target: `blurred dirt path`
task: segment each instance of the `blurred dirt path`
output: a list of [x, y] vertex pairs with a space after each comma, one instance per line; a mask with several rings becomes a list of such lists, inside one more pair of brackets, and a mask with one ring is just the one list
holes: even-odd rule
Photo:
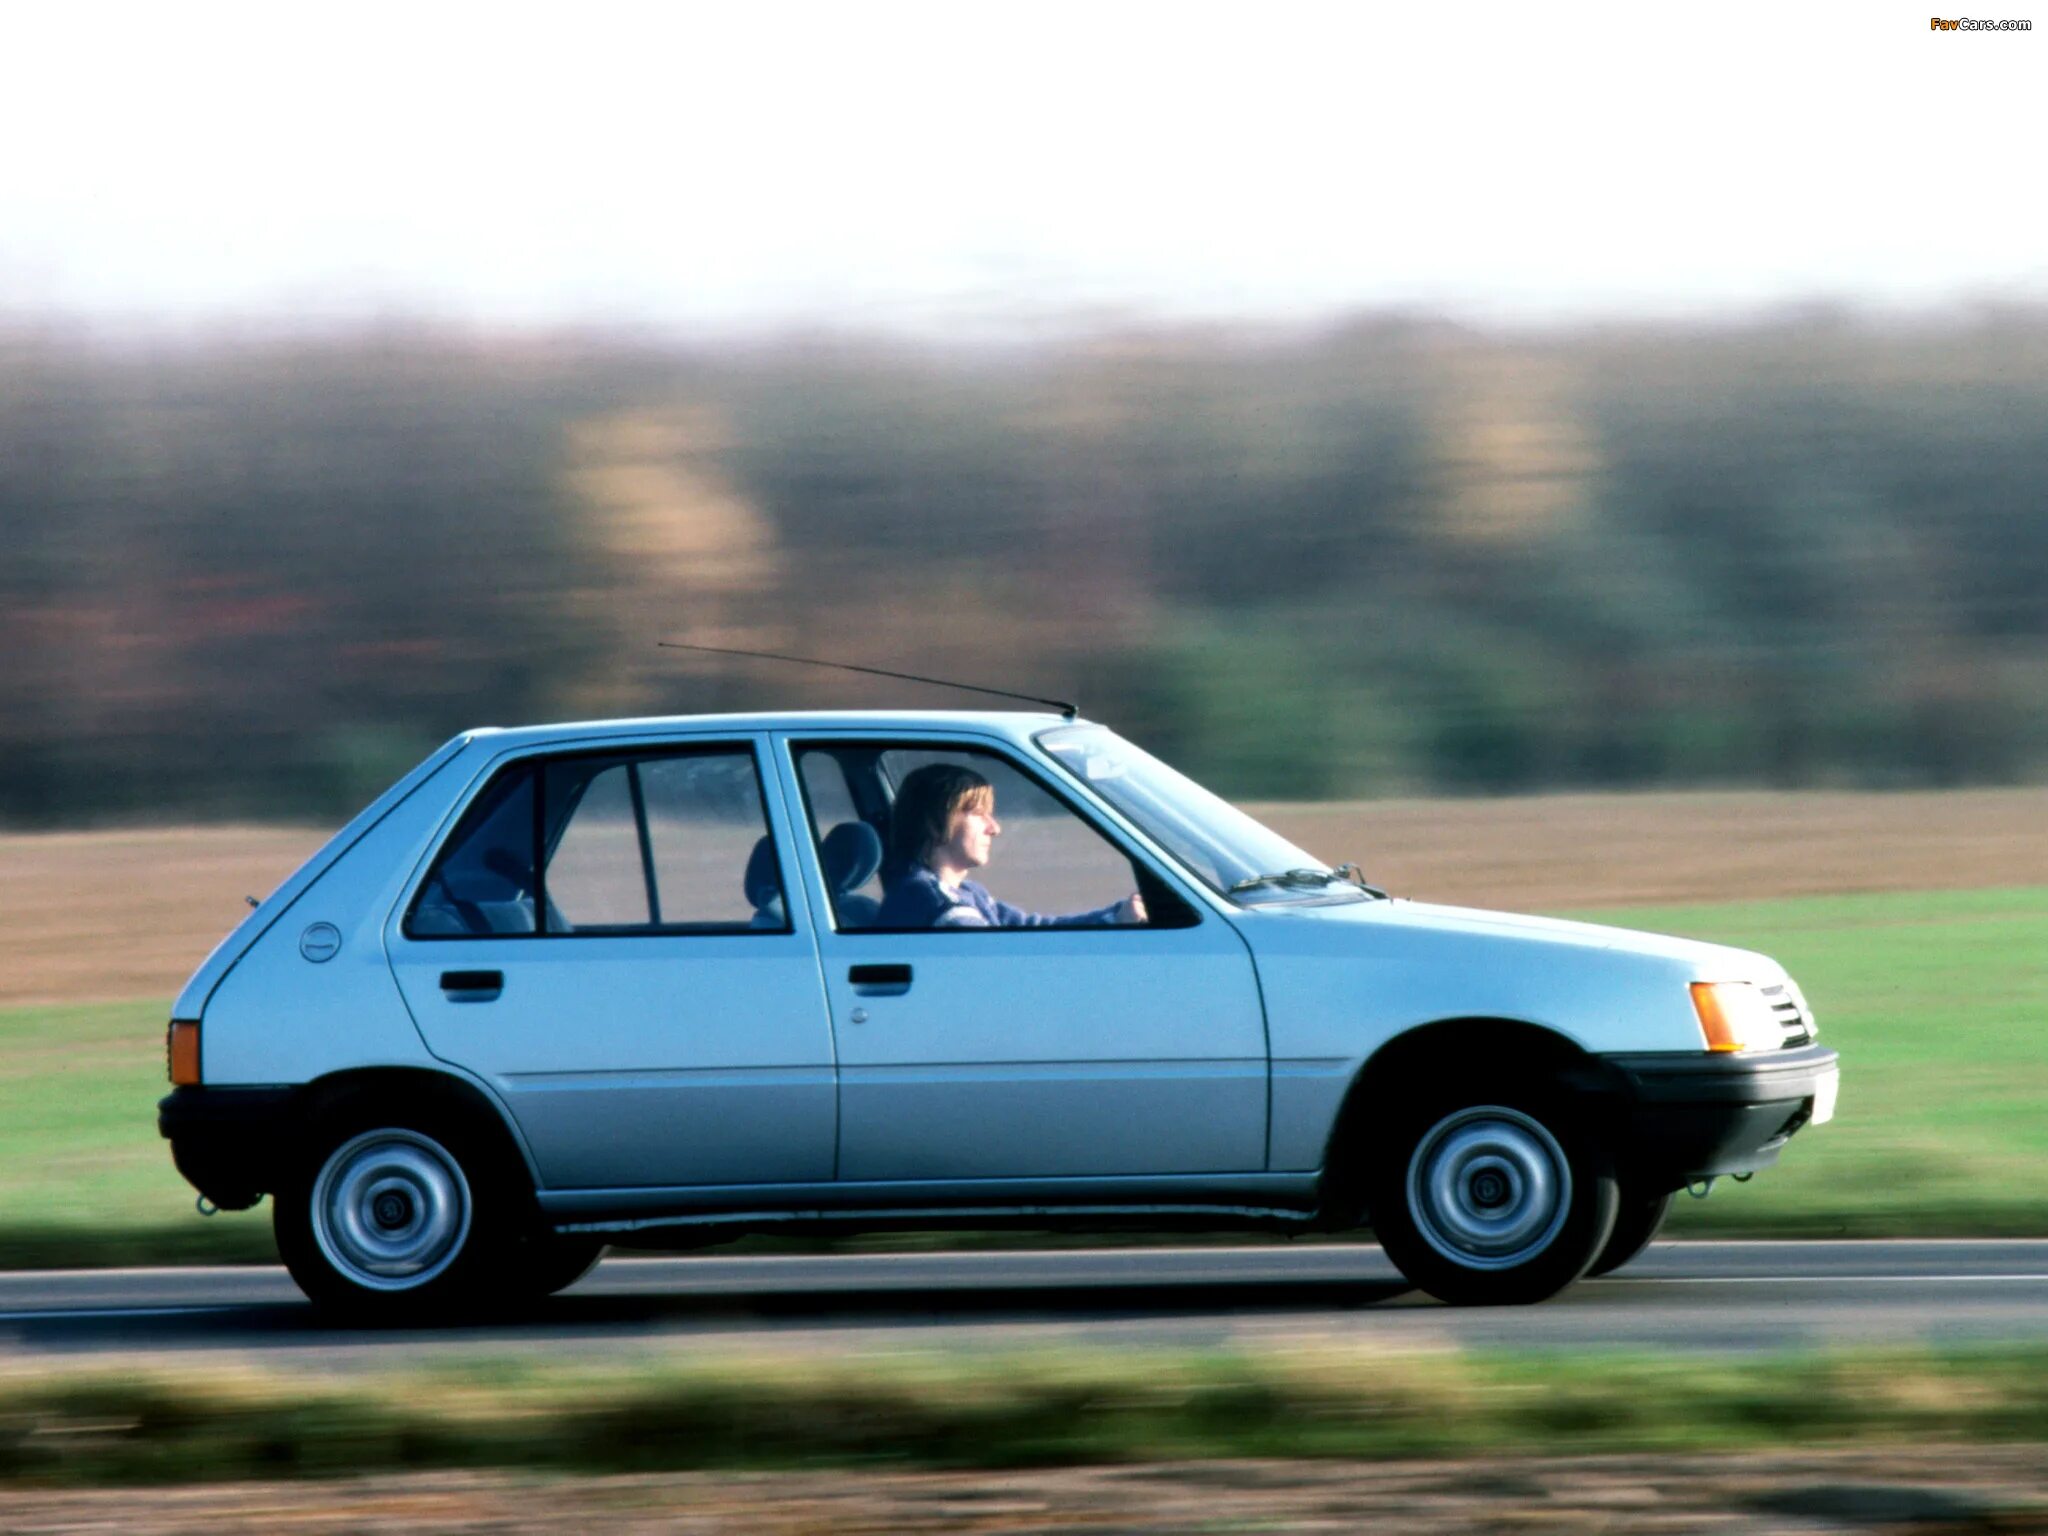
[[1248, 1461], [969, 1473], [867, 1471], [666, 1475], [555, 1479], [494, 1473], [422, 1474], [349, 1480], [190, 1486], [133, 1490], [0, 1490], [0, 1524], [15, 1531], [169, 1533], [185, 1536], [288, 1530], [313, 1536], [602, 1530], [615, 1536], [649, 1533], [978, 1533], [1349, 1532], [1598, 1531], [1613, 1536], [1679, 1531], [1792, 1532], [2048, 1532], [2048, 1449], [1951, 1448], [1387, 1463]]
[[266, 896], [323, 843], [333, 830], [256, 826], [0, 835], [0, 1005], [134, 998], [168, 998], [247, 911], [245, 895]]
[[1374, 882], [1415, 899], [1515, 910], [1540, 910], [1661, 902], [1710, 902], [1781, 896], [2048, 884], [2048, 788], [1878, 794], [1738, 792], [1654, 795], [1563, 795], [1484, 800], [1416, 800], [1249, 808], [1299, 845], [1330, 862], [1356, 861]]
[[[1457, 904], [1540, 911], [1630, 903], [2048, 883], [2048, 788], [1927, 793], [1729, 793], [1367, 802], [1253, 807], [1254, 812], [1320, 858], [1358, 861], [1373, 879], [1402, 895]], [[167, 997], [244, 913], [243, 895], [268, 893], [326, 838], [326, 830], [269, 826], [0, 835], [0, 1007], [30, 1002]]]

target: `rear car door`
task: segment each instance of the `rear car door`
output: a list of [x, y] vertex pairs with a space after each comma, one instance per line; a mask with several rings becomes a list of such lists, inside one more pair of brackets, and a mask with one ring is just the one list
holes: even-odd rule
[[833, 1050], [808, 917], [785, 887], [790, 835], [756, 740], [742, 739], [534, 754], [500, 763], [459, 817], [386, 929], [393, 972], [430, 1051], [489, 1082], [510, 1108], [549, 1188], [619, 1188], [830, 1180], [837, 1134]]

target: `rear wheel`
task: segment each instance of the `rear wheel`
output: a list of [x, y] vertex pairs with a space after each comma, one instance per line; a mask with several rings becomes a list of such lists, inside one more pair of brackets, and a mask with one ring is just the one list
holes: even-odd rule
[[1674, 1191], [1649, 1198], [1625, 1196], [1621, 1203], [1615, 1226], [1606, 1246], [1588, 1271], [1589, 1277], [1607, 1274], [1627, 1264], [1640, 1255], [1656, 1237], [1664, 1222], [1674, 1198]]
[[1566, 1096], [1505, 1085], [1475, 1091], [1461, 1102], [1438, 1101], [1396, 1118], [1372, 1162], [1369, 1199], [1373, 1226], [1386, 1252], [1411, 1282], [1435, 1297], [1456, 1304], [1517, 1304], [1544, 1300], [1580, 1278], [1604, 1250], [1616, 1222], [1617, 1188], [1607, 1151]]
[[426, 1116], [358, 1113], [337, 1118], [313, 1137], [311, 1153], [275, 1199], [274, 1221], [279, 1250], [292, 1277], [314, 1302], [331, 1311], [369, 1318], [396, 1320], [454, 1308], [478, 1296], [509, 1231], [506, 1190], [492, 1175], [491, 1161], [469, 1137]]

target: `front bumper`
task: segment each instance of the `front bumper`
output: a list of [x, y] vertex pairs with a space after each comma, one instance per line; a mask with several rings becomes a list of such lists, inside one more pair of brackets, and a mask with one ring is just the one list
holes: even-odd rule
[[298, 1091], [290, 1087], [180, 1087], [159, 1101], [159, 1133], [169, 1141], [176, 1169], [211, 1203], [223, 1210], [242, 1210], [254, 1205], [273, 1186], [295, 1119]]
[[1628, 1145], [1621, 1163], [1632, 1179], [1671, 1188], [1705, 1177], [1751, 1172], [1772, 1165], [1791, 1136], [1808, 1124], [1831, 1117], [1839, 1081], [1838, 1052], [1816, 1045], [1767, 1053], [1654, 1053], [1610, 1055], [1604, 1059], [1623, 1081], [1626, 1106], [1623, 1133]]

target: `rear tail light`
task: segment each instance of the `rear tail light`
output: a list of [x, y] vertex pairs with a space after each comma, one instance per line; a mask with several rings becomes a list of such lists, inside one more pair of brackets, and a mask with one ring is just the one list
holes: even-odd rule
[[174, 1020], [169, 1025], [167, 1033], [167, 1061], [169, 1080], [175, 1086], [196, 1086], [201, 1083], [200, 1064], [200, 1027], [197, 1021]]

